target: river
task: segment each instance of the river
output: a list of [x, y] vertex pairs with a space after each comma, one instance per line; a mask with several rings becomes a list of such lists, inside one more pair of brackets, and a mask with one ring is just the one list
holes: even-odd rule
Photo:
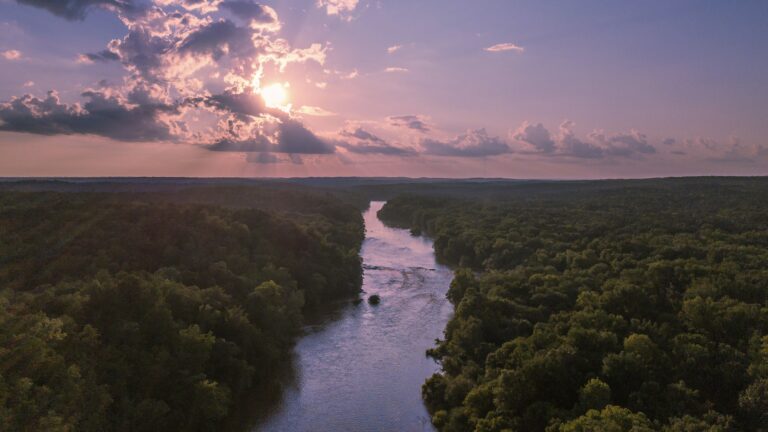
[[424, 354], [442, 334], [444, 327], [452, 312], [452, 308], [445, 295], [452, 277], [451, 270], [436, 263], [431, 241], [423, 237], [414, 237], [406, 230], [387, 227], [376, 216], [385, 202], [373, 202], [364, 214], [366, 236], [361, 252], [364, 268], [363, 290], [365, 298], [373, 294], [380, 294], [381, 302], [377, 307], [364, 302], [357, 305], [349, 304], [329, 312], [306, 328], [306, 334], [298, 341], [295, 351], [293, 380], [267, 418], [255, 427], [254, 431], [294, 432], [381, 431], [434, 431], [421, 398], [421, 385], [439, 366]]

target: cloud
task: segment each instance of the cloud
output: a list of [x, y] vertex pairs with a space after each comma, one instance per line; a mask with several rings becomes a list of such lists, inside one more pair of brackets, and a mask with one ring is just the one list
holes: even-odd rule
[[174, 140], [174, 128], [182, 127], [179, 123], [164, 119], [164, 115], [176, 113], [177, 107], [162, 104], [138, 106], [131, 106], [119, 98], [97, 91], [86, 91], [82, 95], [89, 100], [83, 106], [62, 104], [56, 92], [49, 92], [46, 98], [39, 99], [29, 94], [14, 98], [10, 102], [0, 104], [0, 130], [50, 135], [93, 134], [124, 141], [145, 141]]
[[270, 113], [276, 116], [282, 116], [278, 110], [267, 108], [263, 99], [258, 95], [251, 92], [245, 92], [235, 93], [231, 91], [225, 91], [224, 93], [212, 95], [205, 97], [188, 98], [186, 103], [195, 106], [205, 106], [217, 110], [234, 114], [258, 117], [264, 114]]
[[350, 72], [345, 72], [337, 70], [329, 69], [324, 69], [323, 73], [327, 75], [336, 77], [342, 80], [351, 80], [356, 78], [360, 76], [359, 70], [354, 69]]
[[500, 43], [483, 49], [488, 52], [498, 52], [513, 51], [515, 52], [522, 53], [526, 50], [522, 47], [513, 43]]
[[208, 13], [215, 12], [218, 8], [219, 4], [224, 0], [155, 0], [156, 3], [162, 6], [178, 6], [190, 11], [194, 11], [204, 13]]
[[317, 0], [316, 4], [320, 8], [325, 8], [327, 14], [341, 16], [348, 20], [352, 18], [348, 15], [351, 13], [358, 7], [359, 0]]
[[392, 54], [400, 50], [403, 46], [401, 45], [394, 45], [387, 48], [387, 52], [388, 54]]
[[560, 125], [560, 140], [558, 144], [558, 153], [565, 156], [569, 156], [577, 158], [596, 159], [611, 157], [631, 158], [656, 153], [656, 149], [648, 143], [646, 135], [634, 130], [627, 133], [606, 134], [603, 130], [595, 130], [588, 135], [589, 142], [577, 138], [572, 130], [575, 125], [573, 121], [567, 120]]
[[371, 133], [366, 131], [360, 127], [358, 127], [351, 131], [347, 130], [342, 131], [338, 134], [344, 137], [353, 138], [364, 141], [367, 141], [379, 144], [386, 144], [386, 141], [376, 136]]
[[288, 119], [279, 124], [275, 135], [259, 134], [244, 138], [233, 136], [223, 137], [211, 144], [203, 145], [207, 149], [212, 151], [231, 152], [264, 152], [306, 154], [330, 154], [335, 152], [334, 146], [322, 140], [296, 120]]
[[390, 73], [405, 73], [409, 72], [409, 69], [400, 67], [387, 67], [385, 70], [385, 72]]
[[743, 164], [752, 164], [759, 161], [768, 160], [768, 147], [758, 144], [751, 144], [743, 142], [739, 137], [732, 136], [724, 144], [713, 139], [700, 137], [691, 139], [685, 139], [682, 143], [686, 151], [675, 149], [682, 154], [697, 155], [707, 161], [720, 163]]
[[589, 134], [589, 138], [595, 142], [604, 149], [605, 153], [610, 156], [620, 156], [629, 157], [638, 154], [651, 154], [656, 152], [656, 148], [648, 143], [646, 135], [632, 129], [629, 133], [620, 133], [612, 135], [607, 135], [602, 131], [594, 131]]
[[[107, 42], [104, 50], [80, 56], [86, 62], [119, 61], [125, 70], [125, 76], [114, 84], [103, 81], [98, 89], [81, 92], [87, 102], [68, 104], [61, 102], [54, 91], [42, 100], [25, 94], [0, 105], [0, 129], [39, 134], [94, 134], [125, 141], [171, 141], [202, 145], [210, 150], [299, 154], [330, 154], [336, 148], [320, 139], [289, 112], [266, 107], [260, 93], [260, 83], [266, 70], [282, 71], [288, 64], [314, 61], [323, 65], [328, 46], [317, 42], [305, 48], [296, 48], [274, 34], [281, 27], [277, 14], [271, 7], [248, 0], [18, 0], [19, 3], [37, 7], [69, 20], [82, 20], [90, 11], [98, 9], [114, 13], [127, 29], [125, 36]], [[310, 107], [300, 111], [313, 115], [328, 115], [327, 111]], [[347, 5], [339, 5], [339, 11], [348, 11]]]
[[264, 164], [273, 164], [280, 163], [281, 159], [270, 153], [263, 152], [259, 153], [250, 153], [246, 156], [246, 160], [251, 163]]
[[532, 153], [550, 157], [561, 157], [585, 159], [599, 159], [613, 157], [631, 158], [655, 153], [656, 149], [648, 141], [646, 135], [634, 130], [627, 133], [608, 134], [601, 130], [595, 130], [588, 135], [586, 140], [577, 137], [573, 129], [576, 123], [566, 119], [559, 127], [557, 136], [551, 133], [543, 124], [524, 122], [512, 135], [512, 139], [524, 146], [522, 153]]
[[352, 144], [346, 143], [342, 146], [352, 153], [361, 154], [376, 154], [388, 156], [415, 156], [416, 152], [411, 149], [406, 149], [389, 145], [361, 144]]
[[36, 84], [35, 83], [34, 81], [28, 81], [23, 84], [23, 87], [28, 87], [26, 88], [32, 87]]
[[303, 160], [301, 156], [297, 154], [289, 154], [287, 157], [279, 156], [275, 154], [267, 152], [261, 152], [257, 153], [246, 153], [246, 162], [257, 164], [268, 165], [286, 163], [291, 163], [295, 165], [303, 165]]
[[733, 137], [733, 136], [728, 139], [728, 143], [724, 147], [722, 154], [712, 159], [716, 161], [724, 162], [747, 163], [754, 163], [760, 158], [764, 156], [768, 156], [768, 148], [761, 145], [749, 145], [745, 143], [738, 137]]
[[677, 142], [678, 141], [674, 138], [667, 138], [662, 141], [663, 144], [669, 146], [675, 145]]
[[[221, 122], [227, 126], [220, 128], [225, 132], [213, 144], [204, 146], [213, 151], [268, 152], [311, 154], [329, 154], [335, 151], [333, 146], [320, 139], [300, 122], [281, 110], [266, 107], [262, 98], [249, 92], [237, 93], [226, 92], [221, 94], [189, 99], [185, 103], [189, 105], [206, 107], [219, 112], [231, 114]], [[277, 124], [275, 129], [271, 119], [277, 119]], [[316, 116], [321, 113], [315, 111]]]
[[262, 29], [274, 32], [280, 30], [280, 25], [276, 11], [272, 8], [268, 6], [255, 3], [249, 0], [226, 0], [221, 3], [220, 7], [232, 13], [236, 17], [249, 23], [252, 28]]
[[720, 150], [721, 146], [715, 139], [700, 137], [695, 138], [689, 138], [684, 141], [684, 144], [688, 147], [699, 150], [702, 149], [709, 151], [715, 151]]
[[134, 0], [16, 0], [17, 3], [31, 6], [47, 10], [51, 13], [69, 20], [82, 20], [90, 10], [97, 8], [105, 9], [127, 15], [133, 16], [142, 14], [146, 12], [148, 7], [145, 3]]
[[329, 154], [335, 151], [334, 147], [323, 141], [299, 122], [295, 120], [286, 120], [281, 123], [279, 127], [278, 148], [280, 152], [288, 153], [309, 154]]
[[119, 54], [107, 49], [94, 53], [90, 53], [82, 54], [80, 58], [81, 62], [102, 62], [119, 61], [120, 59]]
[[298, 113], [313, 116], [325, 117], [338, 115], [336, 113], [329, 111], [319, 107], [311, 106], [302, 106], [295, 111]]
[[523, 124], [514, 135], [513, 138], [533, 147], [534, 151], [542, 153], [550, 153], [554, 152], [556, 148], [556, 144], [550, 133], [541, 123], [535, 124], [531, 124], [524, 122]]
[[14, 61], [12, 60], [17, 60], [21, 59], [22, 55], [21, 51], [11, 49], [13, 50], [10, 50], [0, 51], [0, 56], [1, 56], [7, 60]]
[[430, 139], [422, 139], [421, 144], [425, 154], [440, 156], [457, 157], [484, 157], [493, 156], [510, 153], [511, 150], [505, 141], [498, 137], [492, 137], [488, 135], [485, 129], [470, 130], [465, 134], [461, 135], [450, 141], [441, 141]]
[[327, 45], [316, 43], [305, 49], [298, 49], [288, 50], [284, 48], [286, 42], [283, 40], [278, 40], [276, 43], [268, 45], [263, 49], [268, 52], [260, 57], [264, 61], [271, 61], [278, 65], [282, 72], [289, 63], [304, 63], [313, 61], [321, 65], [324, 64], [328, 49]]
[[266, 136], [260, 136], [247, 139], [238, 140], [223, 138], [211, 144], [205, 145], [203, 146], [210, 151], [225, 152], [240, 152], [244, 153], [259, 152], [267, 152], [274, 151], [276, 147]]
[[558, 144], [557, 155], [585, 159], [600, 159], [604, 157], [605, 153], [603, 149], [591, 143], [582, 140], [576, 137], [572, 129], [575, 124], [571, 121], [565, 120], [560, 126], [560, 136]]
[[402, 127], [418, 131], [424, 133], [430, 132], [430, 129], [426, 122], [420, 116], [412, 115], [404, 115], [402, 116], [393, 116], [387, 117], [391, 125], [398, 127]]
[[350, 152], [358, 154], [376, 154], [394, 156], [413, 156], [417, 153], [412, 149], [408, 149], [391, 145], [385, 140], [367, 131], [360, 127], [357, 127], [352, 130], [343, 130], [339, 132], [339, 136], [348, 139], [336, 141], [338, 146], [344, 148]]
[[246, 28], [240, 27], [231, 21], [225, 20], [220, 20], [201, 27], [187, 36], [181, 43], [178, 49], [179, 54], [186, 54], [209, 55], [215, 60], [233, 51], [237, 53], [250, 50], [254, 47], [251, 41], [252, 33]]

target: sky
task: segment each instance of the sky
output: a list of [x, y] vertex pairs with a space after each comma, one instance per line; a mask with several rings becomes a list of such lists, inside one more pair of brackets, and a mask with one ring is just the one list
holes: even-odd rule
[[293, 0], [257, 2], [252, 0], [0, 0], [0, 176], [158, 176], [245, 177], [345, 176], [484, 177], [567, 179], [707, 175], [768, 175], [768, 1], [650, 0], [639, 1], [574, 0]]

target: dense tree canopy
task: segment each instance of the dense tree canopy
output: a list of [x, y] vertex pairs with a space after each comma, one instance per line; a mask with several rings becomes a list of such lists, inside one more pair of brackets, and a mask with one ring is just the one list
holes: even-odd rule
[[[362, 278], [358, 252], [364, 233], [359, 210], [332, 197], [283, 191], [261, 207], [281, 209], [281, 213], [256, 209], [246, 193], [229, 197], [220, 190], [197, 190], [167, 194], [124, 194], [0, 192], [0, 423], [4, 430], [33, 431], [217, 431], [237, 400], [253, 388], [275, 381], [277, 367], [285, 361], [301, 325], [304, 311], [329, 300], [358, 292]], [[204, 201], [215, 205], [191, 204]]]
[[768, 181], [755, 179], [699, 182], [676, 180], [635, 182], [633, 187], [609, 182], [570, 186], [562, 193], [520, 195], [495, 201], [467, 198], [405, 196], [390, 200], [379, 214], [385, 221], [433, 236], [438, 258], [458, 267], [448, 295], [456, 309], [442, 339], [431, 352], [443, 369], [427, 381], [422, 391], [434, 424], [442, 431], [701, 431], [768, 430], [768, 221]]

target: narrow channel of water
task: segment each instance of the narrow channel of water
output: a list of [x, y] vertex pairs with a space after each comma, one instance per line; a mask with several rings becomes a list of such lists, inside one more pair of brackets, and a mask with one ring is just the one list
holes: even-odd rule
[[366, 303], [346, 306], [306, 329], [307, 333], [296, 345], [295, 379], [271, 414], [254, 430], [279, 432], [396, 431], [433, 431], [421, 398], [421, 384], [439, 367], [424, 354], [442, 334], [444, 327], [453, 310], [445, 295], [452, 276], [451, 270], [436, 263], [431, 240], [421, 237], [412, 237], [408, 231], [385, 226], [376, 215], [384, 202], [373, 202], [365, 213], [366, 235], [361, 254], [364, 264], [364, 298], [377, 293], [382, 298], [378, 307]]

